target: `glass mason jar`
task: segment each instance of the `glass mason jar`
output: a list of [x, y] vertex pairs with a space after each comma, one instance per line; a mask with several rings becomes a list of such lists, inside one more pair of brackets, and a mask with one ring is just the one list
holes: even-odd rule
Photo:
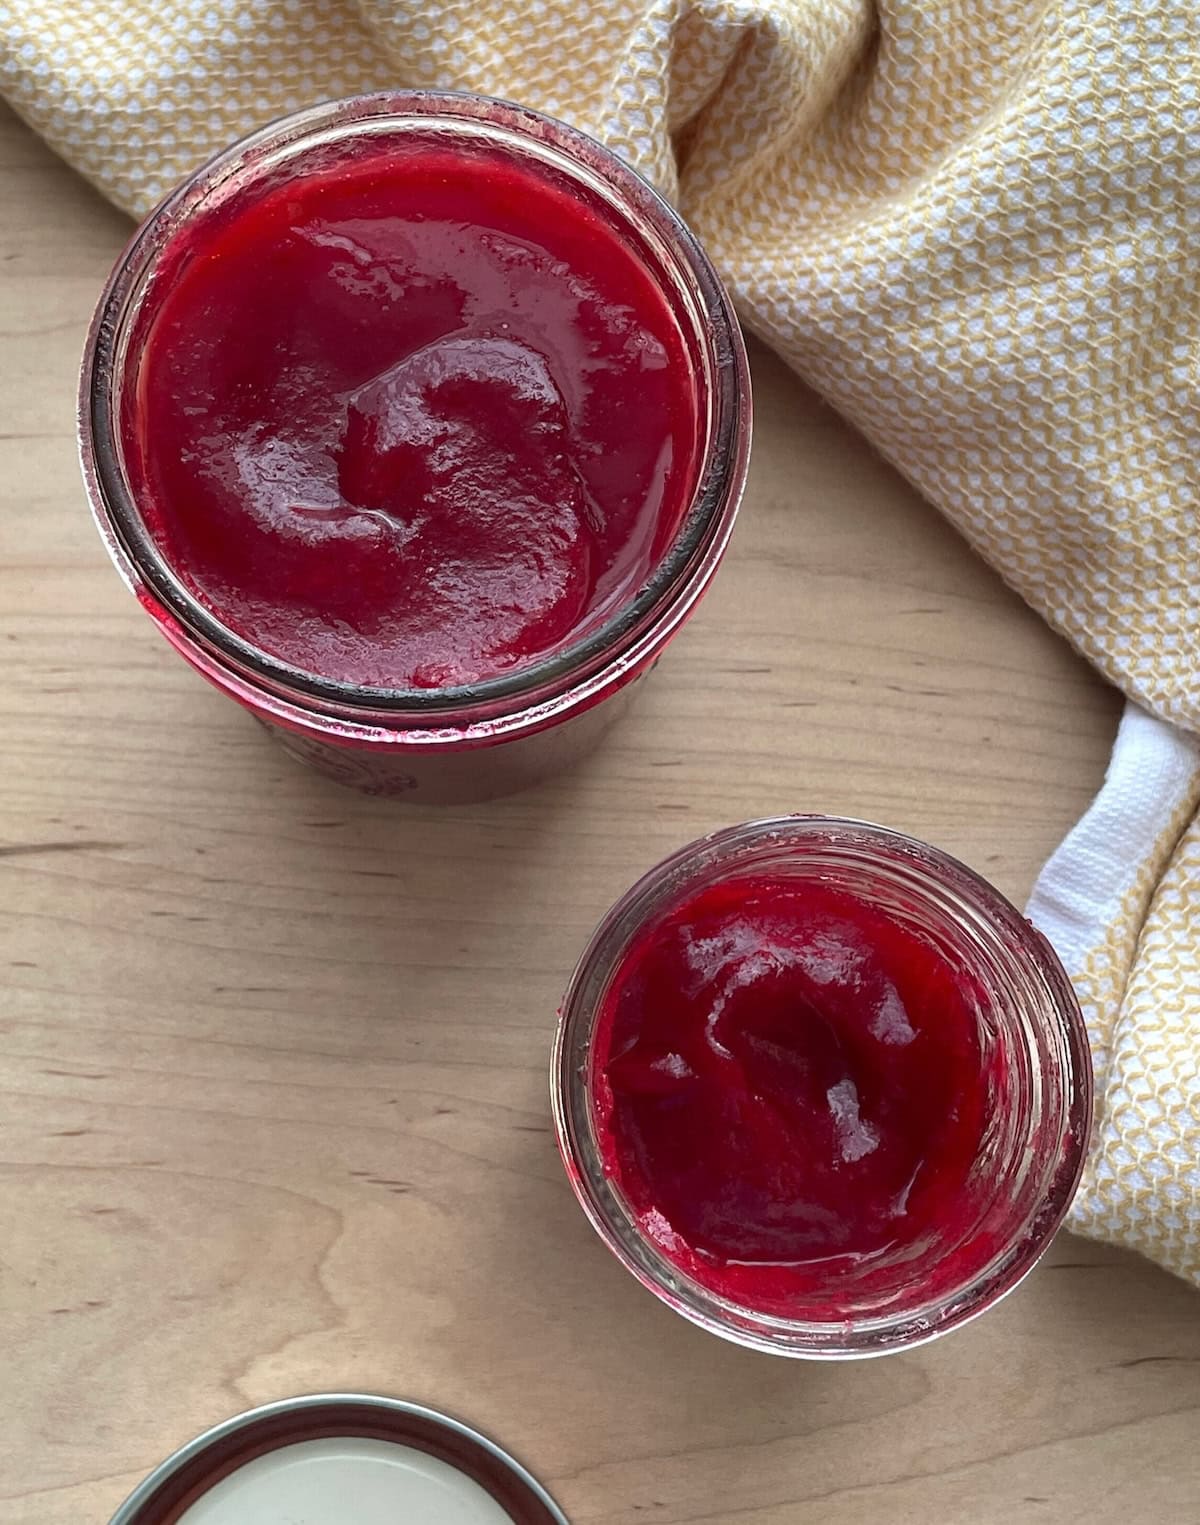
[[[712, 1333], [761, 1351], [808, 1358], [862, 1358], [910, 1348], [956, 1328], [1000, 1301], [1032, 1269], [1064, 1218], [1081, 1174], [1092, 1116], [1092, 1070], [1084, 1023], [1068, 977], [1046, 940], [1003, 896], [974, 872], [935, 848], [881, 827], [832, 817], [795, 816], [742, 824], [694, 842], [652, 869], [606, 914], [574, 972], [561, 1010], [552, 1063], [552, 1102], [560, 1148], [575, 1194], [597, 1233], [632, 1274], [674, 1310]], [[964, 1215], [899, 1258], [893, 1275], [839, 1271], [793, 1309], [765, 1311], [713, 1290], [667, 1255], [647, 1232], [605, 1161], [594, 1047], [599, 1017], [639, 933], [703, 889], [764, 874], [801, 879], [846, 894], [922, 937], [970, 984], [988, 1118], [969, 1176], [971, 1206]]]
[[[436, 802], [485, 798], [522, 788], [578, 760], [592, 748], [707, 588], [727, 543], [745, 480], [751, 424], [750, 389], [744, 346], [728, 295], [706, 256], [680, 217], [633, 171], [593, 140], [561, 123], [496, 99], [446, 93], [402, 92], [357, 97], [305, 110], [256, 132], [213, 159], [171, 193], [143, 223], [116, 264], [93, 318], [83, 359], [79, 408], [80, 455], [86, 490], [101, 535], [124, 580], [175, 650], [197, 671], [259, 719], [288, 751], [339, 781], [373, 794]], [[168, 254], [182, 230], [233, 198], [336, 163], [362, 149], [426, 142], [466, 149], [478, 146], [526, 164], [602, 209], [659, 284], [691, 353], [696, 380], [698, 463], [695, 487], [670, 543], [644, 581], [598, 626], [564, 648], [500, 676], [469, 685], [429, 689], [371, 687], [300, 670], [243, 639], [193, 595], [150, 534], [123, 454], [121, 416], [131, 397], [148, 320], [170, 276]]]

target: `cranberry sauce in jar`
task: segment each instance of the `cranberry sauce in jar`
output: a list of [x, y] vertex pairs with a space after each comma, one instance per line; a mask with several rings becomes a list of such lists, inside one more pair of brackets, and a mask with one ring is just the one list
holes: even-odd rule
[[580, 1200], [612, 1248], [659, 1296], [715, 1332], [790, 1354], [873, 1354], [940, 1333], [993, 1302], [1031, 1266], [1068, 1205], [1086, 1142], [1091, 1078], [1082, 1021], [1066, 978], [1044, 941], [988, 885], [923, 844], [857, 823], [797, 818], [750, 824], [696, 844], [653, 872], [610, 914], [581, 965], [564, 1008], [555, 1085], [560, 1137]]
[[604, 1001], [595, 1041], [594, 1079], [605, 1166], [660, 1249], [714, 1291], [785, 1311], [845, 1271], [861, 1278], [872, 1261], [887, 1262], [976, 1208], [981, 1182], [972, 1177], [987, 1122], [988, 1079], [976, 1029], [977, 989], [934, 945], [851, 894], [783, 876], [758, 875], [706, 887], [641, 930]]
[[241, 637], [299, 668], [352, 684], [433, 689], [492, 678], [562, 649], [643, 583], [670, 543], [694, 492], [700, 431], [697, 385], [687, 344], [663, 290], [605, 213], [510, 155], [430, 142], [402, 153], [368, 142], [349, 162], [298, 176], [181, 231], [175, 276], [150, 325], [126, 422], [125, 456], [157, 544], [198, 599]]
[[[177, 649], [311, 760], [379, 792], [486, 794], [572, 760], [561, 736], [529, 758], [531, 738], [574, 722], [589, 745], [597, 727], [591, 711], [642, 674], [692, 607], [720, 559], [744, 476], [749, 416], [744, 354], [725, 292], [685, 227], [645, 184], [597, 145], [557, 123], [481, 98], [413, 94], [341, 102], [279, 123], [213, 161], [151, 216], [115, 271], [88, 344], [81, 421], [85, 477], [112, 554]], [[522, 741], [520, 766], [492, 754]]]

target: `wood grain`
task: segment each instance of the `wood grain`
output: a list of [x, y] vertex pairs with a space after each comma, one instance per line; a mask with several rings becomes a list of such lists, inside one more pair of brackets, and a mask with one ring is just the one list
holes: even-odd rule
[[812, 1367], [744, 1353], [691, 1329], [639, 1289], [592, 1237], [566, 1187], [549, 1130], [546, 1071], [553, 1012], [577, 951], [608, 902], [664, 852], [718, 823], [795, 808], [856, 813], [915, 831], [962, 855], [1016, 898], [1100, 781], [1118, 702], [870, 450], [761, 350], [754, 353], [759, 421], [751, 487], [729, 559], [703, 609], [663, 661], [634, 714], [586, 766], [534, 793], [484, 807], [439, 811], [367, 801], [304, 772], [172, 656], [119, 584], [87, 519], [71, 440], [75, 373], [88, 311], [128, 226], [10, 116], [0, 119], [0, 733], [0, 1338], [5, 1370], [0, 1430], [0, 1518], [12, 1525], [99, 1523], [160, 1455], [211, 1422], [252, 1403], [310, 1389], [381, 1389], [448, 1408], [495, 1434], [546, 1479], [578, 1525], [860, 1525], [864, 1522], [1185, 1522], [1200, 1518], [1200, 1306], [1188, 1288], [1132, 1257], [1063, 1237], [1033, 1279], [991, 1316], [928, 1351], [853, 1367]]

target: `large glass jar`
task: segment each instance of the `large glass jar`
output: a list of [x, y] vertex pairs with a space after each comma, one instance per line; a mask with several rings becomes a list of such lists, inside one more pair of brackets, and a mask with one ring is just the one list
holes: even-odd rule
[[[415, 92], [365, 96], [308, 109], [255, 133], [212, 160], [170, 195], [139, 228], [111, 275], [92, 324], [83, 363], [79, 422], [83, 475], [97, 524], [119, 572], [163, 634], [189, 664], [263, 723], [288, 751], [334, 778], [371, 793], [429, 802], [481, 798], [521, 788], [571, 763], [590, 750], [695, 605], [716, 569], [730, 532], [745, 478], [750, 430], [750, 393], [744, 346], [727, 294], [702, 250], [680, 218], [642, 179], [593, 140], [555, 121], [497, 100], [463, 95]], [[330, 173], [364, 155], [403, 154], [425, 143], [477, 154], [483, 173], [500, 158], [525, 166], [606, 219], [663, 292], [683, 336], [693, 383], [697, 456], [693, 483], [671, 536], [641, 580], [574, 637], [548, 654], [477, 682], [420, 687], [353, 681], [296, 665], [244, 635], [201, 597], [155, 531], [127, 448], [128, 416], [138, 406], [138, 371], [155, 313], [186, 265], [192, 232], [209, 220], [300, 177]]]

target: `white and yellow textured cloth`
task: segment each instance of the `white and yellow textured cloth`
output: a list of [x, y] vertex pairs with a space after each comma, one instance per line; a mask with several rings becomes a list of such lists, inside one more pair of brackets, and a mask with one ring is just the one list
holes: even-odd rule
[[1079, 987], [1095, 1048], [1100, 1100], [1096, 1137], [1072, 1224], [1084, 1233], [1134, 1247], [1200, 1284], [1200, 761], [1200, 652], [1194, 616], [1200, 440], [1200, 107], [1195, 0], [462, 0], [0, 0], [0, 90], [51, 144], [123, 208], [140, 214], [207, 154], [270, 118], [329, 97], [380, 88], [432, 86], [498, 93], [564, 118], [604, 140], [680, 204], [731, 284], [742, 316], [947, 514], [1017, 590], [1133, 699], [1101, 798], [1040, 879], [1031, 910], [1052, 934]]

